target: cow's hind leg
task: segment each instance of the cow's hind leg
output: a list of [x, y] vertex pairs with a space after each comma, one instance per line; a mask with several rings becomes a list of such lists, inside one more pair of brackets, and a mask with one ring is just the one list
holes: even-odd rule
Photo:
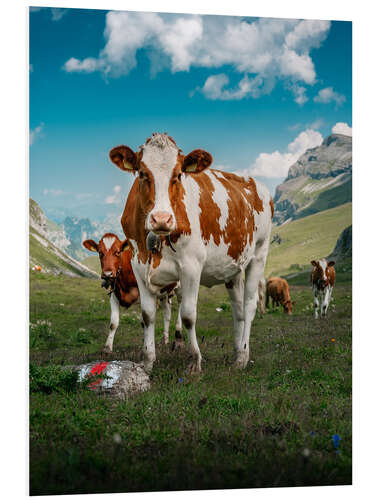
[[120, 307], [119, 302], [117, 298], [113, 292], [110, 297], [111, 314], [110, 329], [105, 345], [103, 350], [110, 353], [113, 349], [113, 343], [115, 334], [119, 324], [119, 317]]
[[325, 290], [324, 294], [324, 298], [322, 302], [322, 315], [324, 318], [327, 314], [329, 304], [331, 296], [332, 290], [332, 288], [328, 286]]
[[244, 292], [243, 279], [240, 273], [229, 282], [225, 284], [227, 289], [231, 304], [233, 319], [235, 338], [235, 352], [237, 352], [240, 348], [244, 324], [244, 317], [243, 302]]
[[164, 344], [168, 344], [169, 340], [169, 330], [171, 315], [171, 308], [172, 310], [171, 299], [166, 295], [159, 299], [162, 307], [163, 315], [163, 340]]
[[268, 241], [266, 240], [255, 249], [255, 254], [245, 271], [245, 281], [243, 307], [244, 325], [242, 335], [236, 341], [235, 346], [236, 354], [235, 365], [239, 368], [245, 368], [249, 359], [249, 345], [251, 325], [255, 315], [256, 311], [258, 296], [258, 285], [259, 281], [263, 276], [268, 250]]

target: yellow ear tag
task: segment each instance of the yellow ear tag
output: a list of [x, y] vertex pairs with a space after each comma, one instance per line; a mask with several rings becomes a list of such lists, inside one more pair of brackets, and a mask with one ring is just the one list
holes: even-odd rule
[[193, 164], [189, 165], [189, 166], [185, 168], [185, 172], [195, 172], [197, 168], [197, 164]]
[[123, 251], [125, 251], [129, 249], [129, 246], [128, 241], [123, 248]]
[[90, 250], [94, 252], [97, 252], [98, 251], [95, 247], [91, 246], [90, 245]]
[[133, 170], [133, 165], [128, 162], [127, 163], [124, 159], [123, 164], [124, 168], [128, 170]]

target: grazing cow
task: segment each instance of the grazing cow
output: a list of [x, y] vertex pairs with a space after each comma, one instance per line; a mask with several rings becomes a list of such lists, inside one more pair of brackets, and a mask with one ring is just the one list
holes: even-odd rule
[[[109, 334], [105, 345], [104, 350], [112, 353], [114, 337], [119, 324], [119, 320], [120, 306], [127, 308], [138, 301], [139, 297], [138, 285], [131, 266], [131, 251], [126, 240], [121, 241], [116, 234], [110, 233], [106, 233], [98, 243], [93, 240], [86, 240], [82, 243], [88, 250], [99, 253], [101, 268], [102, 287], [109, 289], [111, 310], [111, 318]], [[163, 335], [164, 343], [168, 343], [169, 335], [169, 327], [171, 316], [171, 299], [176, 283], [165, 288], [160, 299], [162, 305], [164, 320], [164, 324]], [[182, 327], [180, 315], [176, 325], [176, 340], [181, 338], [181, 331]]]
[[[180, 281], [182, 298], [181, 307], [182, 321], [187, 330], [192, 361], [189, 367], [191, 372], [201, 372], [201, 355], [196, 336], [197, 301], [200, 283], [208, 287], [225, 282], [231, 302], [234, 322], [236, 366], [244, 368], [249, 361], [249, 345], [250, 327], [256, 311], [259, 280], [263, 277], [270, 237], [273, 202], [267, 188], [251, 179], [209, 168], [213, 160], [211, 154], [198, 148], [185, 156], [168, 134], [153, 134], [136, 153], [127, 146], [117, 146], [110, 151], [110, 158], [115, 165], [126, 172], [137, 174], [127, 199], [121, 221], [124, 232], [133, 251], [132, 266], [139, 287], [144, 328], [144, 366], [147, 371], [151, 371], [155, 358], [154, 324], [155, 320], [155, 293], [170, 282]], [[150, 232], [160, 236], [160, 248], [149, 257], [147, 251], [147, 239]], [[246, 275], [243, 281], [242, 272]]]
[[319, 305], [321, 318], [326, 316], [333, 289], [335, 282], [335, 267], [334, 269], [335, 261], [329, 261], [328, 263], [326, 259], [322, 259], [318, 261], [313, 260], [311, 261], [312, 267], [310, 278], [312, 285], [314, 296], [314, 316], [316, 320], [319, 316]]
[[291, 300], [290, 292], [288, 283], [285, 279], [278, 277], [272, 277], [267, 281], [266, 290], [266, 307], [269, 308], [269, 299], [271, 296], [272, 302], [272, 307], [282, 305], [285, 313], [291, 316], [292, 310], [292, 306], [296, 303]]

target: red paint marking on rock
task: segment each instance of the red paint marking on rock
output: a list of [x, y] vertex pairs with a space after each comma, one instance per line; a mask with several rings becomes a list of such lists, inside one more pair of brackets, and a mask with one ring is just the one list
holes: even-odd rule
[[[100, 362], [96, 364], [91, 368], [90, 373], [92, 375], [99, 375], [104, 372], [108, 364], [108, 362], [104, 361], [105, 362]], [[101, 380], [99, 379], [94, 381], [89, 384], [88, 385], [89, 388], [93, 388], [96, 385], [100, 384]]]

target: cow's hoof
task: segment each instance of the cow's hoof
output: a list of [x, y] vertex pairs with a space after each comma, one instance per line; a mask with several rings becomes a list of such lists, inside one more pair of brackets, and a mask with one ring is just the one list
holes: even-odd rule
[[241, 353], [237, 353], [236, 358], [234, 362], [234, 367], [237, 369], [245, 369], [248, 363], [249, 357], [249, 353], [247, 352], [239, 352]]
[[191, 362], [190, 362], [186, 371], [188, 373], [186, 374], [193, 375], [199, 374], [202, 372], [201, 368], [201, 364], [200, 360], [196, 360]]

